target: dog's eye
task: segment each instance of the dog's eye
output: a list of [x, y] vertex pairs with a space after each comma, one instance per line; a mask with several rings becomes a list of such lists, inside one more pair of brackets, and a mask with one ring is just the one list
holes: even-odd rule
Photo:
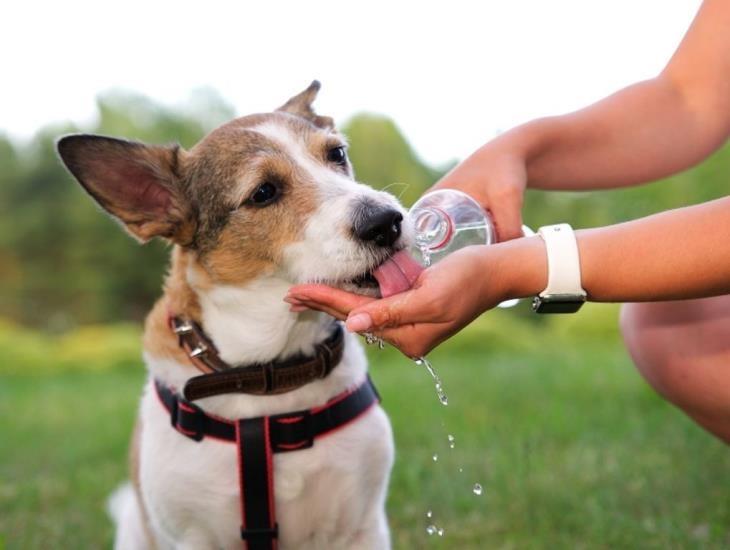
[[274, 184], [270, 182], [264, 182], [256, 189], [250, 197], [248, 202], [256, 206], [265, 206], [272, 203], [277, 197], [279, 193], [278, 187]]
[[337, 146], [332, 148], [328, 150], [327, 155], [327, 160], [336, 164], [341, 165], [345, 165], [347, 161], [347, 157], [345, 147], [341, 146]]

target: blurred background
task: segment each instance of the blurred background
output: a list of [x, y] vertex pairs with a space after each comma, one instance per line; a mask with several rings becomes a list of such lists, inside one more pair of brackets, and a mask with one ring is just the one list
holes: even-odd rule
[[[408, 206], [459, 160], [500, 131], [532, 118], [571, 111], [660, 70], [678, 43], [700, 2], [618, 1], [610, 4], [559, 0], [555, 2], [450, 3], [442, 8], [379, 2], [359, 7], [321, 1], [248, 6], [214, 1], [197, 6], [166, 3], [23, 3], [4, 8], [0, 46], [5, 53], [0, 108], [0, 548], [93, 548], [109, 546], [113, 531], [104, 511], [106, 494], [126, 477], [126, 447], [145, 373], [140, 358], [141, 321], [160, 291], [169, 251], [161, 242], [139, 247], [102, 213], [61, 168], [53, 144], [60, 134], [84, 131], [189, 147], [215, 126], [236, 116], [273, 109], [317, 77], [324, 83], [316, 108], [335, 118], [350, 142], [350, 154], [359, 181], [396, 193]], [[514, 309], [491, 311], [431, 355], [451, 400], [448, 409], [439, 406], [427, 375], [393, 350], [371, 351], [372, 370], [394, 424], [398, 453], [388, 505], [396, 547], [489, 548], [720, 548], [730, 546], [730, 462], [725, 448], [652, 393], [635, 371], [620, 342], [616, 305], [590, 305], [571, 318], [536, 318], [524, 303]], [[698, 167], [667, 180], [627, 190], [585, 193], [528, 192], [523, 219], [532, 227], [564, 221], [581, 228], [614, 223], [723, 196], [730, 176], [730, 149], [726, 147]], [[426, 511], [431, 510], [444, 536], [426, 534]], [[477, 481], [485, 488], [480, 496], [470, 490]]]

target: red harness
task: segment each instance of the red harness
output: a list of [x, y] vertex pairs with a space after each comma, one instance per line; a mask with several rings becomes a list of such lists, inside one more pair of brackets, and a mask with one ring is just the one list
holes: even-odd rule
[[229, 420], [207, 413], [160, 382], [156, 380], [155, 385], [160, 402], [169, 412], [173, 428], [197, 443], [205, 437], [236, 444], [238, 455], [238, 473], [240, 488], [242, 525], [239, 533], [247, 550], [274, 550], [277, 544], [278, 526], [276, 519], [273, 481], [274, 471], [272, 461], [273, 453], [289, 452], [312, 447], [316, 439], [330, 434], [360, 417], [381, 400], [369, 376], [363, 383], [332, 398], [326, 404], [311, 409], [276, 415], [245, 419]]

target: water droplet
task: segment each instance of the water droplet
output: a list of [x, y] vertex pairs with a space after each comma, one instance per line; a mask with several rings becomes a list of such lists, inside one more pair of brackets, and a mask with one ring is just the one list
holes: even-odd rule
[[364, 338], [367, 345], [372, 345], [377, 344], [378, 348], [382, 350], [385, 348], [385, 342], [380, 337], [376, 336], [369, 332], [362, 333]]
[[447, 438], [449, 443], [449, 447], [452, 449], [456, 448], [455, 447], [455, 439], [453, 435], [449, 434], [448, 434]]
[[478, 483], [475, 483], [473, 487], [472, 491], [475, 495], [480, 496], [482, 495], [483, 490], [482, 486]]
[[438, 461], [438, 454], [436, 453], [434, 453], [432, 457], [433, 461], [436, 462]]
[[428, 510], [426, 513], [426, 517], [429, 519], [431, 519], [433, 515], [433, 514], [432, 510]]
[[447, 406], [448, 404], [448, 398], [443, 388], [442, 382], [440, 378], [428, 360], [424, 357], [420, 357], [415, 359], [414, 358], [415, 363], [420, 366], [425, 366], [427, 371], [428, 371], [434, 381], [436, 393], [439, 400], [442, 405]]
[[434, 525], [429, 525], [426, 527], [426, 531], [429, 536], [436, 534], [437, 530], [436, 526]]
[[423, 262], [423, 266], [427, 268], [431, 266], [431, 250], [429, 246], [430, 241], [434, 237], [431, 235], [423, 235], [419, 233], [416, 237], [416, 243], [421, 254]]

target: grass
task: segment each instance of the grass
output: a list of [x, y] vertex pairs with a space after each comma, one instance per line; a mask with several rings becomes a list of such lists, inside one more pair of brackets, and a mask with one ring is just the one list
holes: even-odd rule
[[[427, 373], [392, 350], [371, 352], [372, 373], [393, 423], [398, 453], [387, 505], [396, 548], [724, 548], [730, 544], [730, 462], [726, 448], [656, 396], [640, 379], [619, 345], [613, 324], [614, 310], [593, 308], [580, 317], [531, 323], [498, 311], [431, 355], [432, 362], [442, 377], [450, 406], [440, 406]], [[144, 374], [141, 366], [121, 365], [117, 356], [113, 365], [73, 365], [75, 354], [69, 351], [59, 372], [46, 364], [4, 370], [0, 382], [0, 548], [99, 548], [111, 545], [112, 527], [104, 513], [105, 497], [126, 475], [126, 447]], [[426, 535], [426, 511], [432, 509], [435, 523], [446, 531], [443, 538]], [[481, 497], [471, 493], [475, 481], [485, 487]], [[0, 337], [0, 351], [11, 346], [13, 339]], [[68, 338], [46, 345], [69, 347]], [[447, 433], [455, 436], [455, 449], [448, 447]]]

